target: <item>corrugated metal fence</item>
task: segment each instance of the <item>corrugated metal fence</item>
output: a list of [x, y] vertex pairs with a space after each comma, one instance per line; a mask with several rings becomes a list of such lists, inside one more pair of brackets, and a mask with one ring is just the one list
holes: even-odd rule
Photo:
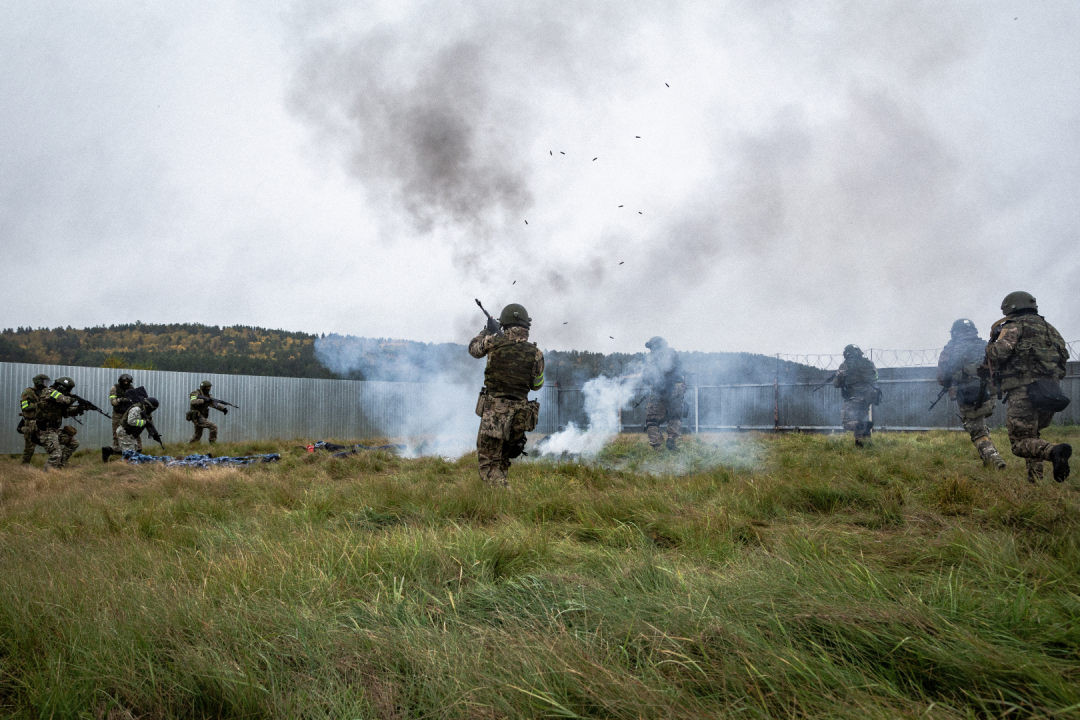
[[[478, 421], [473, 412], [478, 388], [452, 385], [365, 381], [325, 380], [93, 368], [0, 362], [0, 408], [9, 408], [0, 414], [0, 453], [22, 452], [22, 436], [17, 433], [19, 395], [35, 374], [44, 373], [53, 379], [66, 375], [76, 380], [76, 392], [106, 409], [108, 389], [122, 372], [128, 372], [163, 404], [155, 415], [156, 425], [169, 443], [190, 437], [191, 425], [184, 420], [189, 393], [205, 379], [214, 383], [214, 395], [241, 407], [225, 416], [214, 413], [222, 441], [356, 439], [384, 437], [451, 436], [466, 441], [475, 436]], [[690, 408], [683, 431], [838, 429], [842, 401], [838, 390], [828, 386], [814, 393], [814, 383], [779, 382], [690, 387], [686, 399]], [[955, 404], [945, 399], [931, 412], [926, 409], [938, 392], [934, 368], [897, 368], [880, 370], [884, 402], [873, 409], [876, 430], [910, 430], [960, 427]], [[541, 414], [537, 432], [551, 433], [571, 423], [587, 426], [581, 389], [551, 386], [540, 391]], [[78, 438], [85, 448], [109, 443], [110, 421], [94, 412], [83, 416]], [[1073, 402], [1055, 421], [1080, 423], [1080, 363], [1071, 363], [1062, 387]], [[622, 413], [622, 428], [631, 431], [643, 427], [645, 404]], [[1004, 409], [1000, 404], [990, 422], [994, 425], [1004, 425]]]
[[[167, 443], [186, 440], [191, 436], [192, 425], [184, 420], [190, 392], [204, 379], [213, 382], [213, 395], [240, 406], [224, 416], [213, 411], [210, 418], [219, 424], [221, 441], [244, 441], [270, 439], [355, 439], [435, 435], [474, 438], [478, 424], [474, 411], [478, 388], [451, 385], [369, 381], [327, 380], [96, 368], [0, 362], [0, 408], [7, 409], [0, 413], [0, 453], [21, 453], [23, 438], [17, 432], [19, 396], [35, 374], [43, 373], [54, 379], [67, 375], [76, 382], [75, 392], [108, 411], [108, 390], [122, 372], [128, 372], [162, 404], [153, 419]], [[90, 448], [110, 443], [111, 423], [98, 413], [88, 413], [79, 418], [84, 424], [77, 435], [83, 447]], [[544, 388], [538, 396], [542, 406], [540, 431], [553, 432], [554, 388]]]

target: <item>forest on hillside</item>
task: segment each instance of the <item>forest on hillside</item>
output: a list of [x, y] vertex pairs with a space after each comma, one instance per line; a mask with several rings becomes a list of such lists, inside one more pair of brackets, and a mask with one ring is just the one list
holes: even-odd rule
[[[0, 331], [0, 361], [83, 366], [307, 378], [337, 378], [413, 382], [481, 383], [484, 364], [472, 358], [464, 345], [336, 335], [325, 336], [248, 326], [217, 327], [193, 323], [153, 324], [139, 323], [88, 328], [10, 328]], [[808, 367], [753, 353], [710, 352], [679, 352], [684, 372], [691, 384], [772, 382], [778, 371], [781, 379], [815, 379], [820, 372]], [[605, 353], [546, 350], [546, 379], [563, 387], [578, 387], [592, 377], [637, 374], [646, 353]]]

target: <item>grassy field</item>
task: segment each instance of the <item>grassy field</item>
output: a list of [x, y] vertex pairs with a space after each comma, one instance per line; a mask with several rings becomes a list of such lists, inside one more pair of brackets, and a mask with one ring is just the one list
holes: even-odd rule
[[[485, 489], [476, 478], [474, 454], [455, 462], [372, 453], [341, 460], [266, 443], [217, 446], [221, 453], [282, 451], [282, 463], [237, 469], [187, 470], [100, 464], [91, 453], [77, 455], [71, 469], [51, 474], [0, 459], [0, 715], [7, 717], [169, 718], [174, 717], [436, 718], [913, 717], [1080, 717], [1080, 480], [1031, 486], [1015, 457], [1003, 474], [983, 469], [965, 436], [941, 433], [875, 436], [872, 448], [857, 452], [848, 436], [721, 436], [687, 440], [677, 462], [656, 462], [639, 435], [621, 438], [593, 465], [534, 462], [514, 466], [511, 493]], [[1046, 434], [1080, 443], [1080, 431], [1058, 427]]]

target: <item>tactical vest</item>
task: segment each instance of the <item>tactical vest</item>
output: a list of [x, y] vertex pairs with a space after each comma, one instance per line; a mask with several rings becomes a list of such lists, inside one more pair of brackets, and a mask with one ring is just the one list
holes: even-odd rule
[[58, 390], [47, 387], [42, 391], [37, 409], [37, 419], [39, 427], [50, 429], [56, 429], [60, 428], [69, 404], [57, 401], [61, 398], [67, 399], [65, 395]]
[[485, 386], [489, 395], [494, 397], [526, 401], [533, 382], [533, 371], [536, 358], [536, 344], [524, 341], [501, 340], [492, 347], [488, 354], [488, 362], [485, 371]]
[[23, 391], [20, 401], [21, 416], [28, 420], [35, 419], [37, 410], [40, 400], [38, 390], [33, 387], [28, 387]]
[[844, 387], [849, 390], [853, 390], [872, 385], [878, 380], [877, 370], [873, 362], [864, 357], [854, 357], [849, 360], [845, 361]]
[[986, 343], [976, 334], [966, 334], [950, 341], [944, 350], [948, 356], [948, 366], [947, 370], [952, 386], [957, 387], [969, 380], [977, 378], [976, 370], [984, 362]]
[[[204, 419], [209, 417], [210, 403], [204, 403], [203, 405], [199, 406], [190, 405], [190, 411], [204, 418]], [[189, 403], [197, 400], [200, 395], [207, 399], [211, 398], [209, 391], [203, 391], [200, 389], [191, 392], [189, 396]]]
[[1012, 353], [1000, 366], [994, 368], [996, 374], [1001, 380], [1000, 384], [1001, 390], [1006, 391], [1029, 384], [1037, 379], [1059, 379], [1064, 373], [1064, 363], [1068, 356], [1068, 349], [1060, 334], [1042, 316], [1035, 314], [1023, 314], [1010, 319], [1001, 327], [1003, 331], [1011, 326], [1019, 326], [1019, 337]]
[[110, 405], [112, 405], [111, 401], [115, 398], [121, 402], [113, 407], [113, 411], [119, 413], [125, 413], [131, 406], [130, 402], [126, 400], [125, 394], [128, 389], [132, 389], [130, 385], [126, 387], [116, 384], [110, 388], [109, 393]]

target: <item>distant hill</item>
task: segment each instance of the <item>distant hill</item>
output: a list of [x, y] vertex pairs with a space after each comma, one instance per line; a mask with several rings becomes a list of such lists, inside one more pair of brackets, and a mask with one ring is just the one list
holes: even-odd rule
[[0, 361], [57, 364], [98, 367], [120, 367], [160, 370], [289, 377], [330, 378], [334, 375], [314, 357], [316, 335], [244, 326], [221, 327], [187, 323], [155, 325], [138, 323], [81, 329], [65, 328], [28, 328], [6, 329], [0, 333]]
[[[246, 326], [217, 327], [192, 323], [155, 325], [138, 323], [81, 329], [65, 328], [19, 328], [0, 331], [0, 361], [232, 374], [312, 378], [340, 378], [416, 382], [481, 383], [484, 364], [471, 358], [465, 345], [332, 335], [324, 336]], [[771, 382], [779, 369], [781, 379], [816, 379], [821, 372], [808, 367], [753, 353], [721, 353], [679, 352], [683, 367], [691, 384], [750, 383]], [[636, 354], [546, 350], [547, 379], [564, 387], [578, 387], [593, 376], [635, 374], [645, 354]]]

